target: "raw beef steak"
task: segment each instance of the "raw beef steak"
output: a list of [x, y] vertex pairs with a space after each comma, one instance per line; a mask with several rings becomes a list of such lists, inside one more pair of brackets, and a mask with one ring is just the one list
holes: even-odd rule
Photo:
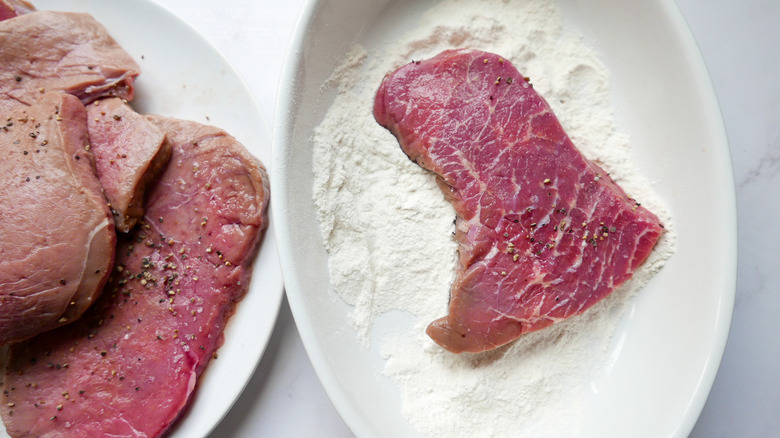
[[117, 229], [127, 233], [143, 215], [143, 196], [147, 187], [166, 166], [171, 154], [171, 147], [164, 134], [160, 129], [145, 117], [137, 113], [121, 99], [116, 97], [97, 100], [87, 106], [90, 143], [94, 154], [98, 177], [111, 207]]
[[161, 117], [149, 118], [166, 133], [173, 147], [170, 164], [147, 194], [145, 217], [128, 235], [120, 235], [114, 272], [101, 298], [78, 322], [12, 346], [0, 406], [1, 415], [11, 436], [101, 437], [106, 436], [156, 437], [164, 434], [182, 413], [192, 397], [198, 377], [223, 341], [223, 330], [236, 305], [247, 290], [251, 273], [251, 264], [267, 223], [268, 182], [264, 167], [234, 139], [217, 128]]
[[12, 101], [17, 101], [30, 105], [40, 97], [42, 91], [64, 91], [80, 98], [85, 104], [102, 96], [117, 96], [131, 101], [134, 94], [133, 81], [140, 73], [140, 68], [130, 56], [117, 44], [104, 27], [89, 14], [47, 11], [37, 11], [0, 22], [0, 109]]
[[108, 279], [113, 264], [115, 241], [114, 224], [97, 178], [91, 153], [89, 149], [85, 107], [76, 97], [59, 92], [45, 93], [39, 102], [32, 106], [17, 104], [14, 111], [1, 111], [0, 144], [0, 297], [0, 345], [25, 339], [76, 319], [91, 305]]
[[586, 310], [627, 280], [649, 254], [664, 230], [657, 217], [626, 195], [599, 166], [585, 158], [572, 143], [545, 101], [509, 62], [496, 55], [474, 50], [446, 51], [429, 60], [410, 63], [384, 78], [376, 96], [373, 116], [396, 136], [407, 156], [435, 174], [445, 197], [452, 202], [456, 212], [456, 236], [459, 246], [459, 264], [451, 292], [448, 315], [431, 323], [426, 331], [432, 339], [451, 352], [478, 352], [493, 349], [532, 331], [538, 330]]
[[8, 19], [34, 11], [36, 10], [31, 4], [23, 0], [0, 0], [0, 21]]

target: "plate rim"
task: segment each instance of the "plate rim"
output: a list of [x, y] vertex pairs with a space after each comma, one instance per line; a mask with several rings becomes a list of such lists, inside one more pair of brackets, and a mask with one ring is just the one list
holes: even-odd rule
[[713, 147], [721, 150], [724, 156], [723, 172], [729, 176], [720, 189], [725, 190], [722, 194], [728, 206], [727, 215], [723, 217], [724, 225], [731, 230], [731, 238], [723, 245], [727, 247], [723, 253], [732, 255], [729, 264], [731, 268], [726, 274], [724, 281], [729, 287], [720, 294], [715, 319], [716, 340], [711, 350], [700, 376], [698, 387], [688, 405], [682, 423], [675, 433], [675, 437], [687, 437], [692, 431], [699, 418], [711, 391], [725, 352], [731, 325], [736, 297], [738, 261], [738, 224], [736, 188], [730, 145], [721, 107], [702, 52], [679, 6], [672, 0], [659, 0], [664, 10], [667, 19], [671, 21], [677, 31], [676, 40], [683, 45], [689, 56], [688, 63], [698, 79], [696, 83], [702, 89], [700, 95], [709, 101], [702, 109], [713, 128], [717, 127], [717, 136], [713, 131], [713, 136], [718, 138], [718, 144]]

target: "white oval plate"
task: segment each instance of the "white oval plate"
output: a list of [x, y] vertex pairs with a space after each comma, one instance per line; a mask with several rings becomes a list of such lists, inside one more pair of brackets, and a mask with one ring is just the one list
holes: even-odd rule
[[[614, 104], [619, 115], [620, 130], [631, 136], [635, 157], [644, 173], [670, 208], [677, 234], [676, 253], [633, 301], [614, 334], [607, 377], [599, 383], [599, 393], [588, 400], [585, 424], [570, 436], [685, 437], [691, 431], [706, 400], [721, 359], [729, 329], [734, 300], [736, 276], [736, 210], [733, 176], [724, 127], [711, 83], [692, 36], [672, 0], [629, 2], [618, 0], [593, 0], [584, 5], [576, 0], [556, 1], [563, 13], [565, 26], [577, 28], [611, 72]], [[286, 86], [280, 92], [274, 136], [272, 178], [276, 199], [273, 211], [288, 299], [306, 350], [328, 394], [350, 428], [360, 437], [412, 437], [421, 436], [402, 415], [398, 388], [382, 374], [384, 362], [378, 351], [365, 349], [348, 323], [351, 308], [330, 293], [327, 255], [323, 246], [312, 198], [312, 135], [334, 98], [333, 90], [324, 94], [322, 86], [355, 41], [371, 52], [383, 42], [398, 40], [435, 1], [389, 0], [325, 0], [309, 2], [298, 26], [283, 73]]]
[[[132, 104], [138, 112], [176, 117], [218, 126], [237, 138], [255, 156], [267, 165], [271, 162], [271, 135], [263, 116], [250, 91], [238, 74], [208, 41], [171, 12], [150, 0], [135, 0], [122, 2], [94, 0], [35, 0], [35, 6], [41, 10], [45, 9], [91, 13], [141, 66], [142, 72], [136, 82], [136, 97]], [[218, 358], [211, 361], [200, 380], [192, 403], [185, 415], [174, 427], [170, 436], [174, 438], [205, 437], [217, 425], [232, 406], [251, 377], [260, 360], [272, 333], [283, 295], [283, 286], [276, 248], [276, 242], [272, 219], [253, 267], [253, 278], [246, 296], [239, 304], [225, 331], [225, 342], [218, 352]], [[0, 428], [0, 438], [7, 437], [4, 428]]]

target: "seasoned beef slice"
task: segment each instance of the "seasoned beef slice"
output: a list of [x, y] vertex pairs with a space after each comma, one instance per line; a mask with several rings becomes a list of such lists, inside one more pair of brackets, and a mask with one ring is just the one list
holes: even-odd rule
[[111, 436], [155, 437], [164, 434], [185, 409], [192, 396], [200, 374], [223, 340], [222, 332], [237, 303], [247, 291], [253, 259], [267, 223], [268, 181], [264, 168], [236, 140], [217, 128], [161, 117], [149, 117], [168, 137], [172, 146], [171, 162], [148, 192], [144, 218], [129, 234], [119, 236], [116, 267], [102, 297], [78, 322], [11, 347], [0, 412], [10, 435], [62, 437]]
[[17, 104], [14, 111], [0, 111], [3, 126], [0, 130], [0, 205], [2, 209], [0, 216], [0, 345], [25, 339], [78, 318], [99, 294], [108, 278], [113, 264], [115, 241], [114, 224], [96, 176], [92, 155], [89, 150], [85, 107], [77, 98], [60, 92], [44, 94], [39, 103], [32, 106]]
[[480, 352], [501, 346], [527, 333], [581, 313], [622, 285], [648, 256], [664, 230], [657, 217], [624, 193], [598, 165], [584, 157], [573, 145], [549, 107], [510, 62], [496, 55], [475, 50], [452, 50], [425, 61], [409, 63], [384, 78], [376, 96], [374, 114], [377, 121], [392, 132], [409, 158], [436, 174], [443, 193], [455, 208], [459, 263], [450, 294], [449, 314], [431, 323], [426, 331], [436, 343], [453, 352]]
[[0, 21], [4, 20], [35, 11], [34, 6], [23, 0], [0, 0]]
[[89, 14], [47, 11], [37, 11], [0, 22], [0, 110], [14, 101], [30, 104], [35, 102], [43, 91], [64, 91], [77, 97], [86, 103], [103, 96], [117, 96], [131, 101], [134, 94], [133, 82], [140, 72], [139, 66], [116, 42], [108, 33], [106, 29]]
[[95, 101], [87, 106], [90, 142], [95, 159], [98, 176], [112, 210], [117, 229], [127, 233], [143, 215], [143, 196], [147, 187], [166, 166], [171, 154], [171, 147], [164, 134], [157, 126], [143, 116], [137, 113], [120, 98], [106, 98]]

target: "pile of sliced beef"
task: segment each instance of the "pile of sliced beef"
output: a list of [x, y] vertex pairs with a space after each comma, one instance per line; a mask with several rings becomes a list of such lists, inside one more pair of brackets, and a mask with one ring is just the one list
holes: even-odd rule
[[664, 229], [656, 216], [630, 197], [595, 163], [584, 157], [569, 139], [547, 103], [509, 61], [494, 54], [473, 50], [452, 50], [425, 61], [410, 63], [385, 77], [375, 98], [374, 117], [394, 134], [408, 157], [435, 174], [442, 190], [455, 207], [459, 262], [456, 278], [452, 286], [448, 315], [431, 323], [426, 331], [436, 343], [453, 352], [480, 352], [504, 345], [523, 335], [581, 313], [625, 283], [649, 255]]
[[1, 196], [3, 214], [0, 220], [0, 318], [0, 345], [20, 341], [78, 318], [100, 292], [113, 264], [115, 224], [103, 193], [106, 188], [99, 182], [90, 138], [100, 134], [96, 131], [88, 133], [86, 105], [104, 96], [115, 95], [132, 100], [134, 79], [141, 70], [100, 24], [87, 14], [39, 11], [0, 21], [0, 124], [0, 152], [3, 156], [2, 166], [9, 170], [0, 174], [7, 189]]
[[89, 14], [39, 11], [21, 0], [0, 0], [0, 185], [0, 300], [0, 346], [9, 344], [0, 413], [10, 436], [163, 436], [191, 400], [197, 379], [222, 342], [222, 331], [249, 284], [252, 263], [267, 225], [268, 179], [263, 165], [232, 137], [218, 128], [164, 117], [141, 115], [132, 110], [133, 84], [141, 69]]

